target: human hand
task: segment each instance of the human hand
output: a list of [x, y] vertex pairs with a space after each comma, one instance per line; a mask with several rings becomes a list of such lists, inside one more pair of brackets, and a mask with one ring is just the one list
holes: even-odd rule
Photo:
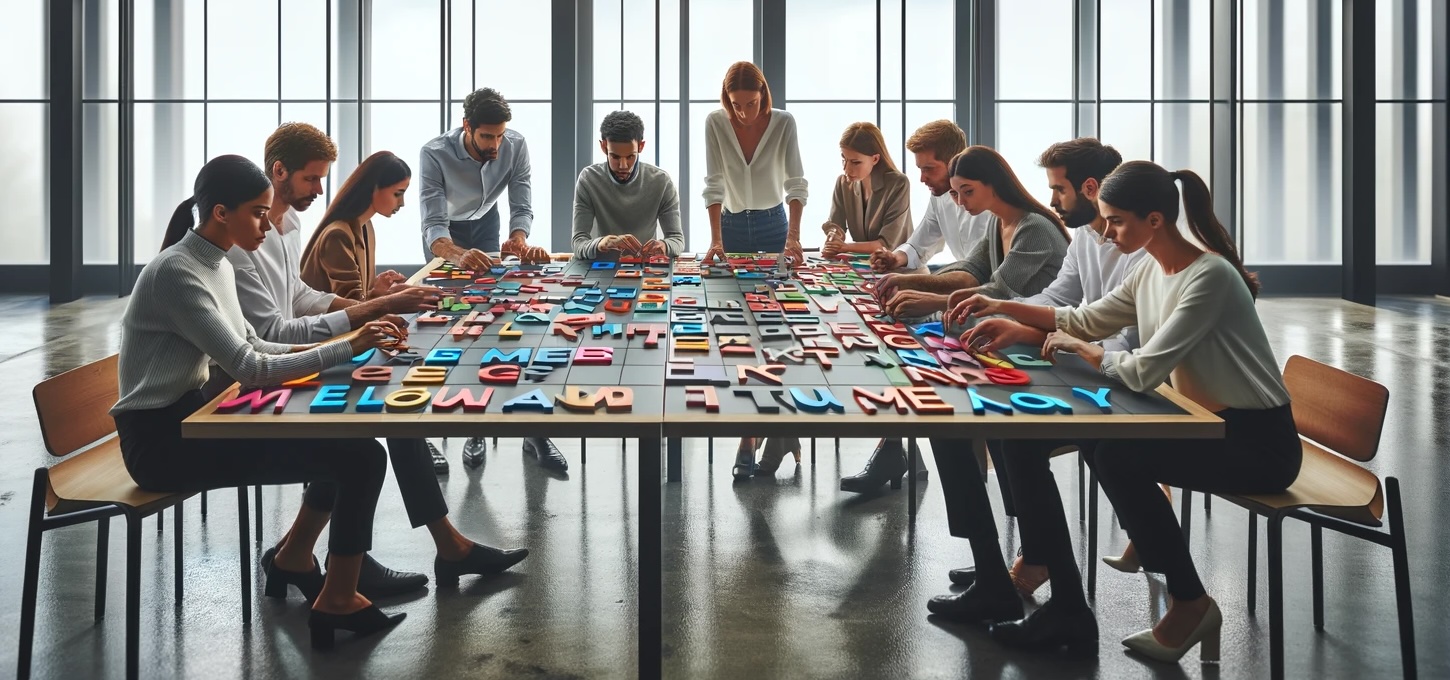
[[392, 269], [379, 273], [373, 281], [370, 297], [376, 297], [388, 294], [395, 285], [408, 281], [406, 277]]
[[907, 266], [907, 259], [905, 253], [893, 251], [881, 248], [871, 254], [870, 263], [872, 270], [876, 272], [887, 272]]
[[905, 290], [895, 293], [883, 307], [883, 312], [898, 319], [905, 318], [923, 317], [938, 311], [944, 311], [947, 299], [946, 295], [915, 290]]
[[545, 263], [550, 261], [550, 253], [541, 247], [528, 245], [521, 232], [513, 236], [501, 247], [501, 255], [516, 255], [522, 263], [530, 264], [537, 263]]
[[1030, 327], [1010, 319], [1002, 318], [994, 318], [979, 322], [972, 329], [960, 335], [960, 341], [964, 348], [973, 353], [985, 353], [999, 350], [1012, 345], [1035, 341], [1037, 334]]
[[436, 308], [441, 296], [439, 289], [428, 286], [403, 286], [394, 288], [394, 292], [382, 298], [384, 311], [393, 314], [407, 314]]
[[715, 259], [723, 263], [726, 259], [726, 255], [722, 243], [718, 241], [713, 241], [705, 254], [703, 262], [707, 265]]
[[896, 292], [900, 289], [901, 274], [889, 273], [877, 280], [872, 291], [872, 293], [878, 303], [883, 305], [893, 297]]
[[1057, 352], [1066, 352], [1080, 355], [1092, 344], [1060, 331], [1054, 331], [1049, 333], [1041, 349], [1041, 358], [1055, 364]]
[[668, 256], [668, 252], [666, 244], [662, 241], [657, 239], [651, 239], [643, 244], [640, 248], [640, 254], [645, 257], [664, 256]]
[[399, 331], [399, 339], [405, 339], [408, 334], [408, 328], [409, 324], [407, 320], [402, 317], [395, 314], [387, 314], [380, 317], [378, 320], [393, 324]]
[[798, 240], [794, 239], [787, 239], [781, 256], [793, 258], [793, 262], [797, 265], [801, 264], [804, 260], [804, 256], [802, 247]]
[[355, 333], [348, 341], [354, 356], [358, 356], [371, 349], [388, 346], [396, 343], [402, 334], [397, 327], [388, 321], [377, 320], [368, 322]]
[[999, 314], [1002, 301], [979, 294], [964, 290], [952, 293], [948, 301], [949, 312], [946, 321], [957, 324], [963, 324], [971, 317], [983, 317]]
[[624, 234], [622, 235], [614, 234], [605, 236], [601, 238], [598, 250], [603, 252], [639, 253], [643, 247], [634, 235]]
[[455, 262], [465, 269], [470, 270], [475, 272], [486, 271], [494, 266], [494, 260], [481, 250], [475, 249], [462, 250]]

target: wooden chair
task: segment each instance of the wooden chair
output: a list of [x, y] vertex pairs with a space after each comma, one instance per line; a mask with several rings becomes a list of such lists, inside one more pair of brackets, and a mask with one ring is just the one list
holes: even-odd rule
[[[141, 527], [144, 518], [174, 506], [175, 600], [179, 607], [183, 593], [183, 501], [190, 495], [142, 491], [130, 477], [124, 464], [114, 421], [108, 412], [118, 397], [117, 354], [48, 379], [34, 387], [33, 397], [47, 451], [55, 457], [68, 457], [49, 468], [41, 467], [35, 471], [29, 515], [23, 587], [17, 678], [30, 677], [42, 536], [46, 531], [94, 521], [98, 524], [96, 568], [95, 620], [104, 618], [109, 522], [112, 516], [124, 516], [127, 522], [126, 677], [138, 678], [140, 595]], [[244, 488], [238, 488], [241, 582], [244, 623], [251, 619], [247, 497]]]
[[[1267, 517], [1271, 661], [1272, 676], [1284, 677], [1282, 557], [1282, 523], [1285, 518], [1296, 518], [1311, 525], [1311, 569], [1314, 627], [1324, 628], [1322, 532], [1325, 528], [1391, 548], [1404, 678], [1415, 678], [1417, 673], [1407, 552], [1398, 480], [1387, 476], [1382, 487], [1378, 476], [1360, 465], [1377, 455], [1389, 393], [1383, 385], [1298, 355], [1288, 359], [1283, 375], [1292, 400], [1295, 423], [1302, 440], [1303, 461], [1299, 476], [1284, 493], [1248, 495], [1216, 494], [1224, 499], [1249, 510], [1248, 605], [1251, 612], [1255, 609], [1258, 514]], [[1380, 531], [1388, 509], [1389, 531]]]

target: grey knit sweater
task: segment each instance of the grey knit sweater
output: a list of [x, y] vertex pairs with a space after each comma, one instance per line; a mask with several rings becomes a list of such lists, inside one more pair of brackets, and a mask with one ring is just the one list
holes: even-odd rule
[[657, 238], [663, 241], [670, 257], [676, 256], [685, 249], [677, 190], [667, 171], [640, 161], [628, 182], [621, 183], [616, 181], [606, 162], [592, 165], [582, 169], [577, 181], [573, 217], [573, 251], [576, 258], [597, 259], [599, 241], [606, 235], [633, 234], [641, 244]]
[[992, 220], [985, 236], [977, 242], [968, 258], [952, 267], [972, 274], [982, 285], [980, 293], [996, 299], [1007, 299], [1037, 295], [1055, 280], [1068, 250], [1068, 242], [1059, 228], [1046, 218], [1036, 213], [1027, 213], [1018, 224], [1008, 252], [1003, 253], [998, 219]]

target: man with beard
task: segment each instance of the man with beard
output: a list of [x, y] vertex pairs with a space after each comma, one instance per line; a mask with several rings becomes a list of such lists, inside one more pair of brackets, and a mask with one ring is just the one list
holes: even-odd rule
[[[531, 205], [531, 166], [525, 138], [516, 130], [508, 128], [512, 112], [503, 95], [489, 87], [471, 92], [464, 100], [462, 126], [445, 133], [422, 146], [419, 168], [421, 225], [426, 262], [438, 256], [471, 270], [485, 270], [495, 263], [485, 252], [499, 251], [501, 255], [515, 255], [525, 263], [547, 262], [550, 258], [547, 250], [527, 243], [533, 220]], [[524, 439], [523, 452], [536, 457], [542, 467], [560, 472], [567, 471], [567, 459], [548, 438], [537, 437]], [[465, 464], [475, 468], [483, 464], [487, 441], [479, 436], [466, 439], [462, 458]], [[509, 240], [500, 245], [501, 221], [497, 204], [506, 188], [509, 194]]]
[[[668, 173], [653, 165], [639, 162], [645, 146], [643, 121], [633, 112], [615, 111], [605, 116], [600, 128], [600, 147], [606, 156], [606, 162], [588, 166], [581, 171], [576, 185], [573, 222], [573, 249], [575, 257], [592, 260], [607, 252], [631, 253], [645, 256], [677, 256], [684, 247], [677, 190]], [[664, 239], [656, 239], [656, 224]]]

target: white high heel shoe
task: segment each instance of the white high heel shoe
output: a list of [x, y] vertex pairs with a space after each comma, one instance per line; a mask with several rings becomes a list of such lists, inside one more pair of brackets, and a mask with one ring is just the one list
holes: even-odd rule
[[1220, 657], [1222, 614], [1216, 602], [1210, 599], [1209, 607], [1195, 629], [1186, 639], [1182, 646], [1174, 648], [1165, 646], [1157, 641], [1151, 628], [1123, 639], [1122, 644], [1130, 650], [1159, 661], [1176, 664], [1193, 646], [1201, 644], [1200, 655], [1202, 663], [1218, 663]]
[[1118, 571], [1131, 574], [1138, 573], [1141, 568], [1140, 561], [1135, 552], [1132, 557], [1114, 556], [1103, 556], [1101, 559], [1104, 564]]

